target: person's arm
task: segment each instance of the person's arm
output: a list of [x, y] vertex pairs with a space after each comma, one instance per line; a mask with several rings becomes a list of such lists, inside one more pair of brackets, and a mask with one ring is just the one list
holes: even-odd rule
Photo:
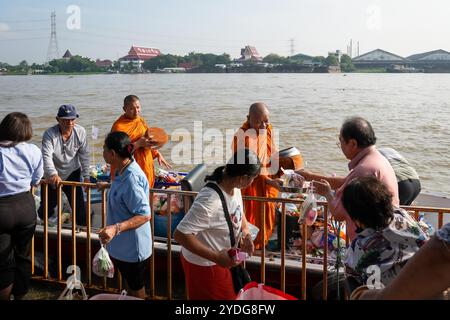
[[78, 151], [80, 161], [81, 165], [81, 174], [84, 180], [84, 182], [90, 182], [89, 166], [90, 164], [90, 153], [88, 141], [86, 134], [86, 130], [84, 128], [80, 127], [81, 129], [79, 134], [80, 140], [81, 145]]
[[150, 215], [145, 216], [141, 215], [137, 215], [127, 220], [113, 225], [109, 225], [99, 230], [99, 236], [103, 244], [110, 242], [114, 237], [123, 232], [136, 229], [149, 221], [150, 221]]
[[44, 174], [43, 165], [43, 159], [42, 154], [38, 147], [37, 147], [33, 145], [33, 151], [36, 153], [32, 156], [35, 158], [35, 165], [33, 169], [31, 184], [32, 186], [36, 186], [39, 185], [40, 181], [42, 178]]
[[177, 229], [174, 234], [174, 238], [178, 243], [191, 252], [203, 258], [213, 262], [223, 267], [229, 268], [237, 264], [232, 261], [228, 254], [228, 249], [224, 249], [220, 251], [217, 251], [210, 248], [197, 239], [196, 235], [192, 234], [186, 234]]
[[345, 177], [333, 177], [321, 175], [302, 169], [294, 172], [301, 175], [302, 176], [308, 181], [313, 181], [311, 180], [317, 181], [326, 180], [330, 185], [333, 190], [336, 190], [342, 186], [345, 181]]
[[45, 178], [48, 178], [55, 175], [57, 176], [58, 172], [55, 167], [53, 161], [53, 155], [55, 151], [54, 147], [53, 140], [48, 130], [44, 134], [42, 141], [42, 145], [41, 149], [42, 153], [43, 161], [44, 172]]
[[313, 181], [314, 192], [323, 196], [327, 199], [329, 209], [334, 218], [339, 221], [345, 220], [347, 213], [342, 203], [342, 192], [343, 191], [339, 190], [333, 193], [332, 188], [327, 180], [323, 179], [320, 181]]
[[254, 254], [255, 247], [249, 230], [248, 222], [245, 216], [245, 214], [243, 214], [241, 228], [242, 235], [240, 248], [251, 256]]
[[155, 157], [158, 161], [159, 166], [163, 166], [168, 169], [171, 169], [172, 167], [172, 165], [167, 161], [165, 159], [162, 155], [158, 150], [152, 149], [151, 152], [152, 152], [152, 156], [155, 160]]
[[450, 287], [450, 245], [433, 236], [407, 263], [395, 279], [383, 290], [369, 290], [361, 294], [360, 299], [380, 299], [385, 300], [418, 299], [432, 299], [437, 297]]
[[283, 180], [279, 178], [273, 177], [275, 178], [270, 178], [272, 177], [265, 176], [266, 185], [267, 184], [268, 184], [277, 189], [278, 190], [279, 190], [283, 183]]

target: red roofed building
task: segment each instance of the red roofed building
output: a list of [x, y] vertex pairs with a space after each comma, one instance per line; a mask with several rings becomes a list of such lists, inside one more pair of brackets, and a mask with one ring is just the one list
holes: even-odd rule
[[97, 59], [95, 63], [97, 67], [104, 68], [108, 68], [112, 66], [113, 64], [113, 62], [112, 61], [107, 59], [108, 60], [103, 60]]
[[241, 57], [238, 59], [241, 61], [256, 61], [258, 62], [263, 60], [262, 55], [261, 57], [255, 47], [247, 45], [246, 47], [241, 49]]
[[179, 62], [178, 67], [184, 68], [188, 70], [188, 69], [192, 69], [193, 68], [193, 64], [192, 62], [188, 62], [186, 63], [180, 63]]
[[119, 59], [120, 64], [121, 68], [126, 65], [130, 63], [131, 63], [139, 70], [143, 69], [142, 68], [142, 64], [147, 60], [151, 59], [160, 55], [161, 53], [159, 49], [153, 48], [149, 48], [134, 46], [132, 46], [127, 55]]

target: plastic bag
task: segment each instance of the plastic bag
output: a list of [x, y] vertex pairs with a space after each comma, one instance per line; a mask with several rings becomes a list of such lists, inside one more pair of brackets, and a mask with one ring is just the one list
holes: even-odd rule
[[[88, 296], [87, 295], [84, 287], [81, 281], [76, 280], [72, 282], [68, 281], [67, 285], [66, 287], [58, 298], [57, 300], [88, 300]], [[81, 293], [81, 295], [77, 292], [74, 293], [74, 289], [79, 289]]]
[[[168, 207], [167, 200], [168, 197], [167, 194], [161, 194], [155, 193], [153, 196], [153, 211], [158, 214], [161, 215], [167, 215], [168, 211]], [[180, 213], [184, 209], [183, 198], [179, 195], [174, 193], [171, 197], [171, 201], [170, 205], [171, 213], [174, 214]], [[174, 190], [179, 190], [174, 188], [169, 188], [169, 189]]]
[[312, 190], [312, 183], [309, 189], [308, 195], [304, 201], [301, 209], [300, 216], [298, 222], [301, 224], [305, 223], [306, 225], [311, 226], [313, 225], [317, 218], [318, 213], [317, 200]]
[[283, 173], [281, 179], [283, 179], [283, 186], [288, 187], [303, 188], [304, 182], [305, 181], [304, 177], [299, 174], [295, 173], [295, 171], [293, 170], [284, 170], [282, 167], [281, 169]]
[[261, 283], [259, 284], [255, 282], [249, 282], [238, 294], [235, 300], [298, 300], [298, 299], [277, 289], [267, 286]]
[[101, 247], [93, 259], [93, 272], [98, 276], [103, 277], [105, 276], [109, 278], [113, 278], [114, 276], [114, 266], [110, 258], [109, 254], [103, 244], [101, 244]]
[[126, 291], [124, 289], [119, 296], [119, 294], [108, 294], [102, 293], [104, 294], [98, 294], [90, 298], [89, 300], [144, 300], [139, 298], [131, 296], [128, 296]]

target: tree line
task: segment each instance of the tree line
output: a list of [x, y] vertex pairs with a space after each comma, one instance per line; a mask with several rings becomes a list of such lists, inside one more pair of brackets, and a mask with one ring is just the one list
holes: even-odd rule
[[[126, 64], [121, 67], [119, 61], [115, 61], [112, 66], [106, 67], [98, 67], [95, 62], [89, 58], [76, 55], [68, 59], [56, 59], [51, 61], [47, 64], [28, 64], [25, 60], [14, 66], [0, 62], [0, 70], [6, 70], [10, 73], [15, 74], [25, 74], [35, 72], [38, 70], [43, 73], [72, 73], [118, 71], [122, 71], [129, 72], [136, 71], [134, 64]], [[208, 53], [201, 53], [191, 52], [185, 55], [162, 54], [143, 63], [142, 67], [145, 71], [154, 72], [159, 69], [179, 67], [184, 66], [190, 68], [194, 68], [199, 72], [212, 72], [217, 69], [215, 65], [230, 65], [232, 61], [229, 54], [224, 53], [219, 55]], [[289, 57], [286, 57], [271, 53], [263, 58], [262, 62], [276, 66], [281, 66], [295, 70], [298, 67], [304, 66], [305, 62], [311, 60], [311, 57], [300, 54]], [[335, 55], [331, 54], [328, 57], [318, 56], [312, 58], [312, 63], [317, 66], [340, 66], [342, 71], [347, 72], [355, 71], [351, 58], [347, 55], [343, 55], [339, 61]], [[255, 61], [247, 61], [247, 65], [256, 65]]]

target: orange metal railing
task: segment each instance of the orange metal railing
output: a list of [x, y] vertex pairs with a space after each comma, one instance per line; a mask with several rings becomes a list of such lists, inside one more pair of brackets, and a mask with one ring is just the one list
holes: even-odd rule
[[[100, 286], [98, 280], [94, 283], [91, 266], [92, 252], [92, 243], [96, 230], [92, 228], [91, 213], [92, 209], [91, 190], [97, 186], [91, 183], [68, 182], [64, 181], [57, 189], [57, 215], [58, 219], [56, 231], [57, 263], [57, 275], [54, 279], [49, 276], [49, 241], [48, 210], [47, 201], [44, 201], [42, 229], [37, 229], [35, 236], [32, 241], [32, 271], [34, 279], [60, 283], [65, 283], [63, 275], [63, 253], [62, 224], [62, 186], [70, 186], [72, 198], [72, 223], [70, 239], [70, 255], [72, 264], [77, 265], [78, 258], [77, 253], [77, 241], [82, 237], [86, 244], [86, 259], [85, 264], [86, 280], [84, 284], [87, 288], [98, 289], [105, 291], [117, 292], [122, 289], [122, 278], [118, 273], [116, 286], [104, 277]], [[167, 219], [167, 238], [165, 242], [167, 255], [166, 266], [167, 273], [166, 278], [167, 287], [165, 294], [157, 294], [155, 283], [155, 272], [156, 268], [154, 227], [155, 213], [152, 209], [151, 229], [152, 233], [152, 255], [150, 261], [149, 272], [150, 288], [149, 299], [155, 299], [164, 298], [173, 300], [173, 243], [171, 234], [172, 216], [170, 203], [172, 197], [176, 194], [184, 198], [184, 211], [187, 212], [190, 207], [191, 199], [196, 196], [196, 192], [160, 189], [150, 189], [150, 205], [153, 209], [153, 194], [167, 194]], [[278, 198], [243, 197], [244, 201], [253, 201], [281, 204], [280, 222], [281, 226], [280, 261], [279, 267], [280, 283], [280, 289], [286, 292], [286, 261], [287, 257], [286, 248], [286, 206], [289, 202], [300, 206], [304, 200]], [[84, 233], [76, 229], [76, 187], [86, 187], [86, 218], [87, 224]], [[302, 241], [301, 263], [297, 266], [300, 271], [299, 282], [301, 290], [298, 296], [302, 299], [306, 299], [308, 266], [307, 265], [307, 241]], [[407, 207], [403, 207], [417, 218], [421, 212], [438, 214], [438, 228], [443, 227], [444, 214], [450, 214], [450, 208]], [[38, 232], [42, 240], [44, 260], [43, 275], [38, 277], [35, 273], [35, 266], [34, 262], [36, 247], [35, 237]], [[327, 276], [329, 271], [328, 256], [329, 258], [328, 246], [324, 245], [322, 263], [322, 274], [323, 278], [322, 291], [322, 299], [327, 299], [328, 291]], [[266, 283], [266, 250], [263, 245], [259, 256], [260, 282]], [[329, 235], [327, 226], [329, 219], [332, 219], [326, 202], [319, 202], [318, 205], [323, 206], [324, 232], [324, 243], [327, 244]], [[106, 226], [106, 214], [107, 190], [101, 190], [101, 227]], [[260, 230], [261, 234], [265, 234], [265, 206], [261, 206], [261, 217], [262, 225], [257, 226]], [[48, 187], [47, 183], [41, 183], [41, 198], [48, 199]], [[300, 226], [303, 236], [307, 235], [307, 226], [304, 224]], [[159, 248], [162, 243], [158, 241]]]

